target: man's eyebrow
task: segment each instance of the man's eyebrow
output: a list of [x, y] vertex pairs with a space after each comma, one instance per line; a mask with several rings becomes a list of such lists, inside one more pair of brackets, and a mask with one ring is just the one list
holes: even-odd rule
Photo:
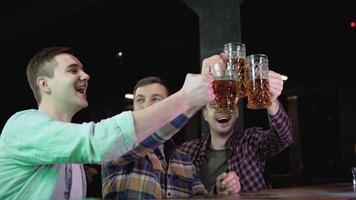
[[155, 96], [163, 97], [163, 95], [159, 94], [152, 94], [151, 96], [157, 97]]
[[135, 98], [140, 97], [146, 97], [144, 95], [138, 94], [138, 96], [137, 94]]
[[80, 69], [85, 68], [83, 66], [76, 63], [72, 63], [74, 64], [71, 64], [67, 66], [68, 68], [71, 67], [82, 68]]

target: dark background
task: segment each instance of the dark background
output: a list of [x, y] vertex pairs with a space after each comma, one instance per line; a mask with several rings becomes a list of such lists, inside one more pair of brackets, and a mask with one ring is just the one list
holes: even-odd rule
[[[28, 1], [14, 0], [0, 7], [0, 56], [1, 60], [0, 91], [0, 122], [1, 128], [14, 112], [24, 109], [37, 107], [27, 82], [25, 72], [27, 63], [38, 50], [52, 45], [70, 46], [76, 51], [86, 70], [91, 76], [88, 92], [89, 107], [79, 112], [73, 121], [78, 122], [91, 120], [95, 121], [130, 108], [131, 101], [124, 99], [124, 94], [130, 93], [137, 80], [147, 75], [159, 75], [167, 80], [173, 93], [182, 86], [186, 73], [199, 73], [201, 59], [220, 51], [226, 41], [240, 40], [246, 44], [248, 54], [263, 53], [269, 55], [270, 69], [289, 76], [280, 99], [293, 120], [296, 143], [268, 162], [266, 177], [270, 182], [272, 187], [282, 187], [296, 185], [306, 185], [351, 180], [350, 166], [355, 164], [356, 147], [355, 143], [356, 105], [356, 96], [354, 72], [356, 56], [356, 29], [350, 27], [350, 21], [356, 21], [356, 2], [351, 0], [310, 1], [304, 0], [231, 0], [137, 1], [92, 0], [84, 1], [46, 1], [42, 0]], [[242, 126], [268, 126], [266, 112], [246, 110], [246, 102], [242, 101], [241, 118]], [[181, 135], [174, 139], [179, 142], [200, 136], [189, 133], [190, 128], [205, 127], [196, 119]]]
[[[274, 187], [301, 185], [309, 185], [351, 180], [350, 166], [355, 165], [356, 151], [356, 132], [354, 126], [356, 119], [354, 115], [356, 109], [352, 102], [356, 102], [356, 93], [353, 70], [356, 57], [356, 29], [351, 27], [350, 23], [356, 20], [356, 2], [344, 0], [338, 1], [274, 0], [268, 1], [246, 0], [241, 5], [241, 23], [242, 39], [247, 45], [248, 54], [255, 53], [266, 53], [269, 57], [270, 69], [288, 75], [289, 79], [285, 82], [284, 91], [280, 99], [284, 104], [293, 120], [295, 139], [295, 143], [279, 155], [270, 160], [267, 167], [270, 181]], [[247, 110], [245, 116], [245, 126], [257, 125], [255, 119], [262, 116], [260, 112], [252, 112]]]
[[[109, 102], [116, 102], [114, 107], [108, 109], [123, 110], [131, 103], [123, 99], [125, 93], [131, 93], [136, 81], [148, 75], [160, 75], [167, 80], [173, 92], [180, 88], [187, 72], [196, 73], [200, 71], [199, 63], [198, 20], [197, 16], [183, 4], [177, 1], [171, 1], [167, 3], [163, 1], [99, 1], [91, 3], [84, 3], [75, 10], [67, 14], [58, 14], [53, 17], [50, 12], [39, 19], [35, 17], [36, 13], [26, 13], [36, 11], [51, 12], [52, 6], [41, 6], [42, 1], [34, 1], [34, 5], [27, 3], [22, 11], [17, 5], [13, 5], [14, 13], [10, 12], [7, 17], [13, 17], [22, 21], [10, 20], [4, 20], [3, 25], [11, 21], [20, 25], [12, 24], [15, 28], [2, 27], [1, 48], [2, 71], [0, 87], [1, 105], [6, 105], [1, 110], [3, 123], [14, 111], [36, 106], [32, 93], [27, 83], [25, 71], [27, 63], [36, 52], [45, 47], [54, 45], [69, 46], [73, 48], [84, 65], [86, 70], [91, 76], [88, 98], [91, 106], [103, 106]], [[67, 5], [59, 7], [64, 10], [72, 6], [71, 1], [63, 1]], [[88, 114], [92, 109], [88, 108], [80, 112]], [[20, 23], [27, 24], [29, 28], [21, 27]], [[40, 6], [39, 10], [30, 6]], [[47, 22], [43, 18], [53, 18]], [[98, 113], [90, 113], [94, 115], [102, 115]], [[118, 56], [119, 52], [122, 52], [122, 56]], [[16, 11], [21, 14], [16, 15]]]

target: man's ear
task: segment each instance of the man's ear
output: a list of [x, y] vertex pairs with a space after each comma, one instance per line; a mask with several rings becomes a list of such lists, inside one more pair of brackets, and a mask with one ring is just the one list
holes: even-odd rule
[[206, 106], [208, 105], [205, 105], [202, 110], [203, 117], [205, 121], [209, 121], [207, 119], [207, 110]]
[[48, 83], [48, 79], [45, 77], [38, 77], [36, 82], [38, 87], [39, 87], [40, 91], [42, 91], [46, 93], [49, 93], [50, 91], [50, 87]]

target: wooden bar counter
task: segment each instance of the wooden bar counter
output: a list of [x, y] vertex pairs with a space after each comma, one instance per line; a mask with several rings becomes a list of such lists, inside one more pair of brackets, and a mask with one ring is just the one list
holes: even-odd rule
[[270, 189], [258, 192], [243, 192], [237, 195], [224, 197], [220, 196], [200, 198], [193, 198], [196, 199], [206, 199], [239, 200], [280, 200], [284, 199], [289, 200], [356, 200], [356, 186], [351, 183], [338, 183], [322, 185], [314, 186], [309, 186], [293, 187], [274, 189]]
[[277, 189], [272, 189], [258, 192], [242, 193], [238, 196], [236, 196], [232, 199], [246, 200], [244, 199], [257, 199], [255, 200], [264, 199], [278, 199], [301, 200], [317, 200], [321, 199], [332, 200], [339, 200], [356, 199], [356, 187], [351, 183], [339, 183], [323, 185], [314, 186], [296, 187], [283, 188]]

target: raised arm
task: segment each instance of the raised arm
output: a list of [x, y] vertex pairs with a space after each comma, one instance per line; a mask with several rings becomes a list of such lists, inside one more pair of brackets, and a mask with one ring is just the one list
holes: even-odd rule
[[271, 96], [271, 100], [272, 104], [271, 106], [267, 108], [267, 110], [270, 115], [274, 115], [278, 112], [280, 104], [278, 100], [278, 98], [281, 93], [283, 89], [283, 81], [280, 74], [270, 70], [268, 74], [269, 76], [269, 81]]

